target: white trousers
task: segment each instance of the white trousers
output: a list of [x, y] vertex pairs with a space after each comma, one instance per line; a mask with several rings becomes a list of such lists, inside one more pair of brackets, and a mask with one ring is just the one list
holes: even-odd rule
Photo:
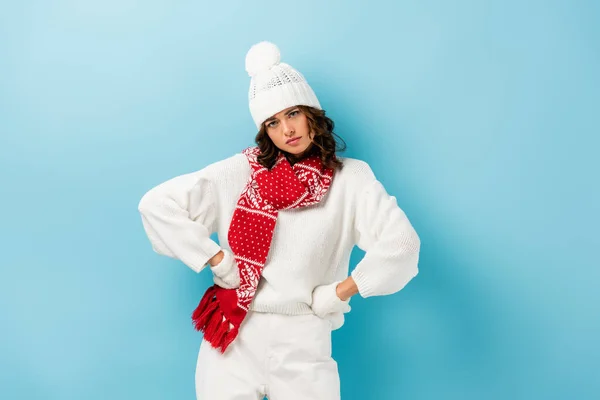
[[241, 325], [238, 335], [223, 355], [202, 339], [197, 362], [195, 380], [197, 400], [261, 400], [266, 396], [271, 400], [340, 400], [340, 384], [337, 362], [331, 357], [331, 338], [332, 326], [330, 321], [320, 318], [313, 314], [291, 316], [278, 314], [249, 311]]

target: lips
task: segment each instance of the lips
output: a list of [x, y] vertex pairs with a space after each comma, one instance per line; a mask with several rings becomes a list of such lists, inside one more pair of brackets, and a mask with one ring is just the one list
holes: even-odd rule
[[290, 140], [286, 141], [286, 144], [288, 144], [296, 141], [300, 139], [302, 137], [295, 137], [297, 138], [288, 139]]

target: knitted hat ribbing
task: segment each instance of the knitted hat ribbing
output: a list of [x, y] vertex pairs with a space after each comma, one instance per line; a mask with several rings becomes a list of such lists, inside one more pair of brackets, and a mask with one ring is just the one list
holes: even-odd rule
[[280, 50], [272, 43], [264, 41], [252, 46], [246, 56], [245, 64], [246, 70], [251, 78], [249, 93], [249, 106], [252, 117], [258, 130], [265, 120], [275, 114], [289, 107], [300, 105], [304, 105], [322, 109], [314, 92], [302, 74], [288, 64], [280, 62]]

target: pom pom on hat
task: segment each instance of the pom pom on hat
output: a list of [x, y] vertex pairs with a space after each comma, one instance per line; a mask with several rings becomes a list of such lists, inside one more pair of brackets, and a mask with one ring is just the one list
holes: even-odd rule
[[271, 42], [263, 41], [252, 46], [246, 55], [245, 66], [250, 77], [253, 77], [262, 71], [267, 70], [280, 63], [280, 52], [277, 46]]
[[289, 107], [301, 105], [322, 109], [314, 92], [302, 74], [287, 63], [281, 62], [279, 49], [274, 43], [263, 41], [252, 46], [246, 54], [245, 67], [251, 78], [248, 94], [250, 111], [257, 128], [260, 129], [262, 123], [269, 117]]

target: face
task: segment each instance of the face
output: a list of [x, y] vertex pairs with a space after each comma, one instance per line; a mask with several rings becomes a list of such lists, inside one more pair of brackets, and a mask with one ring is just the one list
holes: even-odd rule
[[264, 123], [266, 132], [277, 148], [283, 151], [296, 155], [303, 153], [311, 144], [312, 136], [307, 118], [298, 107], [290, 107], [278, 113], [267, 119]]

